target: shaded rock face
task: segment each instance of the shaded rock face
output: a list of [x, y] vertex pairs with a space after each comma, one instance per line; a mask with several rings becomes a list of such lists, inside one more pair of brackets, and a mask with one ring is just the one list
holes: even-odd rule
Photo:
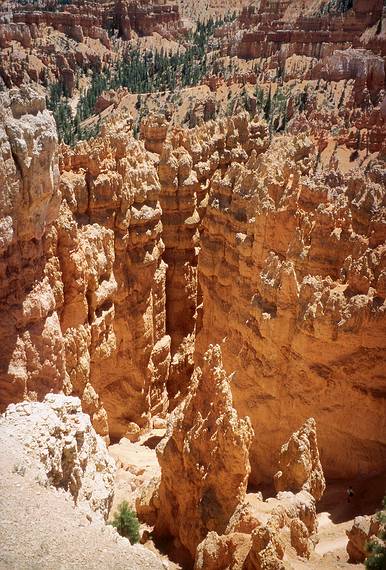
[[195, 371], [186, 400], [174, 410], [169, 420], [166, 436], [157, 447], [157, 454], [161, 468], [161, 479], [157, 495], [157, 516], [154, 532], [158, 536], [170, 535], [178, 538], [183, 547], [188, 550], [193, 559], [197, 546], [209, 531], [224, 532], [230, 518], [237, 505], [244, 499], [249, 475], [248, 451], [253, 435], [249, 419], [239, 419], [232, 405], [230, 382], [222, 367], [221, 352], [219, 346], [210, 346], [205, 356], [203, 368]]
[[15, 467], [16, 471], [24, 474], [27, 469], [37, 470], [36, 477], [42, 485], [50, 485], [67, 490], [72, 496], [76, 503], [87, 507], [107, 519], [114, 493], [114, 480], [115, 466], [102, 439], [97, 435], [92, 427], [89, 416], [81, 412], [80, 399], [56, 394], [48, 394], [42, 402], [23, 402], [10, 405], [0, 419], [1, 438], [12, 438], [16, 444], [22, 446], [21, 458]]
[[316, 434], [316, 426], [314, 418], [309, 418], [299, 431], [294, 433], [286, 444], [280, 449], [279, 470], [274, 476], [275, 487], [277, 492], [287, 490], [295, 492], [302, 490], [308, 491], [317, 501], [321, 498], [325, 489], [325, 482], [322, 468], [319, 457]]

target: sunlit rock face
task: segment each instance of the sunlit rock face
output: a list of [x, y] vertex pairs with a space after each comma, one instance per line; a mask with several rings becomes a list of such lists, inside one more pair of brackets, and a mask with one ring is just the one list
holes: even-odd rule
[[42, 402], [22, 402], [10, 405], [0, 420], [0, 433], [5, 448], [15, 439], [14, 445], [20, 448], [18, 464], [15, 469], [24, 474], [28, 471], [36, 472], [35, 478], [42, 485], [65, 489], [70, 494], [77, 505], [101, 515], [102, 519], [107, 519], [114, 494], [114, 483], [115, 465], [107, 450], [105, 443], [92, 427], [89, 416], [83, 413], [79, 399], [58, 394], [48, 394]]
[[64, 150], [61, 157], [61, 177], [59, 182], [56, 128], [52, 116], [45, 109], [45, 100], [26, 88], [3, 95], [1, 145], [3, 160], [0, 166], [3, 186], [1, 232], [1, 308], [0, 335], [3, 342], [1, 376], [1, 402], [3, 406], [24, 398], [41, 399], [47, 392], [64, 390], [81, 398], [83, 409], [90, 414], [97, 431], [103, 435], [117, 437], [125, 433], [130, 420], [146, 426], [152, 415], [164, 413], [167, 406], [166, 387], [170, 358], [170, 340], [165, 331], [165, 264], [161, 257], [163, 248], [158, 176], [142, 145], [134, 140], [124, 124], [90, 144], [84, 143], [75, 150]]
[[[253, 435], [249, 419], [240, 419], [233, 407], [230, 384], [231, 380], [225, 373], [222, 366], [220, 346], [210, 346], [204, 357], [203, 368], [195, 370], [187, 397], [174, 411], [169, 419], [166, 435], [156, 450], [161, 469], [161, 479], [159, 485], [148, 498], [149, 507], [153, 507], [155, 524], [154, 533], [159, 536], [172, 536], [177, 538], [183, 549], [187, 550], [193, 560], [197, 546], [209, 531], [224, 532], [231, 516], [237, 506], [245, 497], [249, 473], [248, 451]], [[145, 512], [142, 505], [145, 518], [149, 516], [150, 508]]]
[[[282, 470], [275, 476], [275, 486], [280, 481], [281, 489], [275, 497], [271, 497], [264, 501], [261, 493], [249, 492], [237, 506], [223, 534], [210, 531], [196, 549], [195, 570], [203, 570], [208, 568], [221, 570], [223, 563], [234, 570], [276, 569], [286, 568], [283, 556], [291, 556], [290, 552], [303, 558], [310, 558], [318, 539], [317, 532], [318, 528], [316, 505], [324, 490], [324, 477], [322, 468], [318, 458], [318, 452], [315, 421], [310, 417], [299, 430], [292, 435], [287, 443], [282, 446], [279, 464]], [[309, 492], [314, 492], [315, 497]]]
[[303, 490], [309, 492], [316, 500], [320, 500], [325, 490], [325, 481], [321, 463], [320, 462], [316, 434], [316, 424], [314, 419], [310, 417], [298, 431], [293, 434], [287, 443], [282, 446], [279, 459], [279, 470], [274, 476], [275, 487], [277, 492], [288, 490], [297, 492]]
[[59, 308], [63, 300], [63, 290], [60, 280], [59, 262], [54, 252], [53, 222], [58, 216], [60, 200], [56, 126], [53, 117], [45, 108], [45, 99], [26, 87], [20, 90], [15, 89], [1, 95], [0, 116], [0, 189], [0, 335], [2, 347], [0, 357], [0, 398], [2, 405], [29, 397], [41, 397], [52, 388], [56, 391], [62, 389], [65, 379], [65, 346], [60, 324]]
[[228, 372], [235, 371], [232, 389], [234, 404], [239, 413], [250, 416], [256, 435], [251, 448], [252, 480], [258, 483], [273, 477], [275, 457], [271, 450], [278, 452], [283, 441], [308, 417], [316, 418], [322, 463], [328, 477], [353, 476], [359, 471], [367, 473], [385, 468], [382, 422], [384, 410], [383, 368], [386, 338], [383, 333], [385, 320], [385, 223], [384, 166], [376, 156], [365, 169], [353, 168], [344, 174], [336, 163], [333, 171], [318, 164], [317, 150], [310, 137], [300, 134], [276, 136], [266, 152], [251, 156], [244, 164], [233, 163], [224, 175], [217, 174], [213, 177], [201, 235], [201, 250], [199, 256], [199, 281], [203, 296], [203, 316], [201, 328], [196, 340], [196, 358], [198, 363], [209, 341], [221, 343], [224, 366]]

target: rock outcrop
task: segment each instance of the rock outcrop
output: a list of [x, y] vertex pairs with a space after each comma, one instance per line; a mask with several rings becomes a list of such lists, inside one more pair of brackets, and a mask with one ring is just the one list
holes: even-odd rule
[[[77, 396], [96, 431], [106, 439], [137, 441], [150, 426], [163, 426], [170, 411], [168, 432], [157, 450], [162, 471], [137, 500], [137, 510], [159, 539], [172, 538], [177, 549], [200, 568], [283, 568], [286, 552], [310, 558], [316, 539], [316, 504], [326, 488], [322, 466], [328, 478], [351, 478], [385, 470], [384, 375], [386, 296], [385, 43], [381, 0], [303, 3], [289, 0], [262, 0], [245, 7], [240, 16], [213, 30], [201, 85], [183, 88], [175, 97], [164, 91], [137, 98], [125, 88], [99, 94], [92, 112], [101, 114], [100, 135], [71, 147], [57, 144], [56, 128], [43, 97], [26, 87], [0, 94], [0, 406], [29, 399], [8, 409], [7, 418], [24, 413], [32, 420], [38, 410], [49, 432], [60, 433], [59, 443], [41, 438], [31, 449], [43, 457], [42, 478], [68, 489], [78, 501], [88, 500], [105, 516], [110, 502], [109, 493], [96, 497], [82, 480], [109, 468], [102, 457], [94, 470], [87, 449], [96, 449], [89, 420], [70, 420], [80, 412], [78, 400], [65, 400], [63, 417], [51, 392]], [[70, 97], [90, 85], [89, 69], [123, 73], [119, 60], [133, 38], [141, 52], [161, 41], [176, 54], [189, 47], [175, 2], [124, 0], [80, 3], [74, 0], [54, 10], [26, 5], [0, 16], [0, 89], [35, 81], [41, 93], [60, 78], [58, 89]], [[351, 560], [363, 560], [370, 531], [367, 519], [358, 519], [349, 533], [348, 550]], [[274, 481], [277, 495], [264, 501], [260, 493], [246, 493], [248, 481], [255, 486]], [[164, 106], [165, 115], [149, 113], [140, 126], [140, 141], [132, 136], [144, 111]], [[77, 130], [97, 123], [94, 117], [86, 120]], [[158, 32], [145, 42], [138, 37]]]
[[42, 403], [26, 401], [10, 406], [0, 417], [0, 444], [2, 452], [0, 462], [0, 500], [2, 516], [0, 522], [1, 550], [1, 563], [3, 567], [27, 570], [33, 567], [49, 570], [55, 567], [86, 567], [90, 570], [124, 568], [135, 570], [160, 570], [165, 567], [161, 560], [141, 545], [132, 546], [128, 540], [120, 536], [111, 525], [106, 525], [105, 518], [110, 507], [113, 493], [115, 465], [103, 441], [92, 428], [89, 416], [81, 412], [79, 398], [49, 394]]
[[[62, 156], [60, 190], [56, 145], [56, 131], [52, 117], [45, 109], [44, 99], [26, 89], [3, 95], [2, 122], [2, 171], [3, 195], [1, 233], [1, 337], [4, 348], [1, 355], [0, 394], [2, 407], [25, 398], [42, 399], [47, 392], [63, 390], [79, 396], [85, 411], [90, 414], [97, 431], [105, 436], [119, 437], [125, 434], [131, 420], [143, 426], [149, 423], [151, 415], [163, 415], [167, 406], [166, 388], [170, 359], [170, 339], [165, 332], [165, 281], [166, 265], [161, 258], [163, 248], [158, 176], [142, 145], [133, 140], [124, 123], [109, 135], [91, 144], [83, 143], [75, 152], [68, 149]], [[106, 408], [110, 416], [110, 427], [107, 422]]]
[[[309, 463], [307, 470], [307, 480], [305, 484], [304, 471], [300, 468], [301, 476], [297, 478], [297, 485], [294, 485], [289, 475], [287, 482], [283, 477], [280, 482], [288, 485], [287, 489], [264, 501], [260, 493], [248, 493], [244, 501], [239, 504], [231, 517], [223, 535], [211, 531], [196, 549], [195, 570], [203, 570], [207, 568], [219, 569], [223, 567], [242, 570], [267, 569], [285, 569], [284, 557], [287, 550], [294, 551], [296, 556], [308, 559], [313, 552], [317, 537], [316, 501], [320, 498], [322, 483], [318, 486], [317, 499], [300, 486], [308, 487], [307, 482], [317, 480], [324, 483], [323, 471], [318, 461], [313, 464]], [[298, 463], [303, 467], [309, 452], [311, 438], [313, 451], [318, 456], [315, 422], [310, 418], [302, 428], [291, 437], [289, 444], [293, 443], [302, 433], [303, 437], [301, 457], [298, 452], [293, 455], [292, 465], [287, 465], [288, 474], [293, 473], [294, 466]], [[298, 486], [298, 492], [293, 492], [289, 489]], [[283, 446], [283, 450], [288, 449], [289, 445]], [[225, 560], [226, 566], [221, 565]]]
[[284, 63], [285, 59], [293, 55], [309, 58], [314, 64], [319, 57], [331, 54], [334, 49], [343, 49], [363, 46], [366, 41], [365, 31], [382, 19], [382, 2], [378, 0], [371, 0], [364, 11], [360, 1], [353, 2], [352, 9], [345, 9], [343, 2], [340, 13], [337, 8], [338, 3], [331, 3], [331, 7], [322, 2], [318, 1], [302, 5], [302, 3], [279, 0], [272, 1], [252, 2], [243, 9], [239, 17], [238, 26], [241, 30], [240, 39], [229, 46], [230, 53], [237, 53], [240, 57], [250, 59], [258, 58], [276, 60], [280, 66]]
[[2, 406], [27, 398], [42, 398], [49, 390], [60, 391], [65, 383], [65, 346], [60, 324], [58, 308], [62, 300], [62, 286], [59, 278], [59, 264], [52, 251], [52, 225], [58, 214], [60, 205], [59, 176], [56, 127], [53, 117], [45, 108], [45, 99], [26, 87], [21, 90], [12, 90], [1, 96], [0, 115], [1, 158], [0, 163], [1, 202], [0, 243], [0, 333], [2, 348], [0, 356], [0, 400]]
[[83, 413], [79, 399], [58, 394], [48, 394], [42, 402], [22, 402], [10, 405], [0, 419], [0, 427], [1, 437], [16, 441], [23, 449], [15, 469], [24, 475], [27, 469], [34, 469], [36, 479], [44, 486], [51, 485], [57, 488], [63, 488], [71, 494], [76, 504], [87, 506], [107, 520], [113, 497], [115, 466], [102, 439], [95, 432], [91, 424], [89, 416]]
[[223, 535], [219, 536], [216, 532], [211, 531], [199, 545], [197, 549], [194, 570], [223, 570], [225, 567], [233, 570], [242, 570], [246, 559], [251, 548], [252, 540], [249, 535], [242, 533], [234, 533], [227, 535]]
[[346, 547], [350, 562], [355, 563], [364, 562], [369, 553], [368, 548], [368, 542], [378, 534], [380, 528], [380, 524], [377, 516], [370, 517], [368, 516], [359, 516], [354, 518], [354, 522], [352, 528], [346, 532], [348, 539], [347, 547]]
[[[143, 426], [148, 425], [151, 415], [163, 414], [167, 407], [166, 383], [170, 361], [170, 340], [165, 331], [165, 281], [166, 265], [161, 256], [163, 252], [161, 213], [159, 198], [160, 188], [157, 173], [142, 144], [135, 142], [123, 121], [113, 130], [91, 144], [84, 143], [72, 151], [68, 149], [63, 155], [61, 166], [61, 188], [67, 204], [62, 209], [63, 219], [59, 224], [61, 257], [64, 268], [64, 284], [65, 306], [62, 318], [62, 325], [68, 347], [69, 375], [74, 391], [84, 393], [88, 384], [102, 398], [109, 417], [110, 436], [117, 438], [125, 434], [131, 421]], [[82, 346], [81, 350], [74, 351], [74, 346]]]
[[156, 510], [155, 535], [176, 537], [193, 559], [198, 545], [210, 530], [223, 534], [236, 507], [245, 497], [249, 472], [248, 451], [253, 434], [248, 418], [240, 420], [232, 406], [230, 378], [226, 376], [222, 367], [220, 346], [210, 346], [205, 356], [203, 368], [195, 371], [186, 400], [173, 411], [169, 420], [166, 436], [157, 447], [157, 454], [161, 468], [161, 479], [159, 487], [153, 495], [153, 503]]
[[293, 434], [288, 442], [281, 447], [279, 462], [279, 470], [274, 477], [275, 487], [277, 492], [286, 490], [296, 492], [303, 490], [307, 491], [318, 501], [322, 496], [325, 489], [325, 481], [322, 468], [319, 457], [316, 434], [316, 426], [314, 418], [310, 418], [304, 424], [301, 429]]
[[[196, 341], [196, 356], [198, 364], [209, 341], [221, 342], [224, 366], [228, 372], [236, 370], [232, 386], [235, 407], [241, 415], [249, 415], [256, 434], [251, 449], [252, 480], [256, 483], [271, 480], [274, 473], [273, 449], [278, 450], [291, 431], [296, 431], [299, 416], [316, 418], [323, 467], [328, 476], [354, 476], [359, 471], [368, 473], [385, 469], [384, 448], [380, 432], [384, 408], [382, 379], [383, 357], [386, 340], [381, 332], [385, 317], [384, 266], [384, 168], [376, 155], [365, 170], [354, 168], [342, 174], [337, 160], [331, 172], [320, 166], [311, 137], [295, 134], [274, 137], [267, 152], [251, 155], [245, 164], [232, 163], [223, 176], [217, 173], [212, 178], [207, 209], [203, 222], [198, 268], [204, 308], [202, 322]], [[362, 421], [352, 414], [348, 402], [354, 402]]]
[[[341, 154], [349, 143], [346, 134], [325, 164], [326, 142], [315, 141], [316, 113], [306, 125], [297, 118], [292, 128], [305, 128], [310, 135], [287, 134], [274, 137], [270, 144], [267, 124], [244, 113], [218, 123], [211, 122], [187, 132], [150, 121], [143, 129], [145, 147], [128, 133], [130, 126], [121, 120], [111, 124], [97, 140], [62, 149], [60, 190], [63, 196], [60, 212], [54, 134], [46, 165], [31, 162], [25, 171], [21, 151], [4, 147], [4, 168], [13, 169], [15, 183], [4, 169], [5, 187], [18, 198], [3, 207], [3, 290], [4, 323], [17, 321], [13, 329], [5, 323], [1, 389], [3, 406], [26, 396], [40, 399], [50, 390], [77, 394], [99, 433], [117, 438], [125, 434], [131, 421], [144, 428], [152, 415], [165, 415], [169, 399], [173, 408], [188, 391], [190, 374], [212, 340], [221, 343], [227, 373], [237, 370], [232, 383], [233, 402], [240, 415], [250, 415], [257, 434], [251, 446], [252, 481], [270, 481], [275, 471], [274, 453], [297, 427], [299, 416], [316, 418], [324, 467], [329, 476], [352, 476], [360, 466], [363, 472], [384, 469], [382, 435], [378, 432], [383, 409], [381, 381], [385, 340], [381, 333], [384, 316], [384, 175], [374, 138], [374, 154], [367, 160], [365, 171], [356, 164], [342, 172]], [[8, 102], [3, 111], [5, 124], [23, 125], [23, 109], [14, 91], [12, 112]], [[41, 99], [31, 96], [33, 121], [51, 120]], [[350, 419], [342, 425], [341, 415], [353, 399], [358, 402], [362, 423]], [[23, 178], [32, 181], [31, 200], [19, 207]], [[7, 140], [26, 137], [18, 127], [7, 130]], [[33, 183], [45, 174], [47, 179], [38, 198]], [[23, 287], [18, 271], [28, 266]], [[320, 395], [316, 410], [315, 389]]]

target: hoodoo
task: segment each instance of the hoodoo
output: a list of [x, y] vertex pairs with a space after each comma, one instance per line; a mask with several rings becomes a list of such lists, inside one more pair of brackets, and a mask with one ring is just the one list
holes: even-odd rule
[[363, 568], [382, 568], [386, 563], [385, 523], [386, 463], [386, 156], [385, 9], [382, 0], [100, 0], [8, 0], [0, 5], [0, 437], [5, 452], [0, 462], [1, 560], [5, 568], [156, 568], [208, 570], [349, 569], [354, 561]]

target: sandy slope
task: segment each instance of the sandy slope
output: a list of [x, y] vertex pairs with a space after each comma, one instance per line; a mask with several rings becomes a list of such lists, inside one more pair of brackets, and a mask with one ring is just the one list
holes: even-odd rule
[[16, 443], [0, 433], [0, 447], [1, 451], [0, 468], [0, 570], [65, 570], [74, 569], [91, 570], [95, 569], [154, 570], [166, 567], [142, 546], [131, 546], [128, 540], [121, 538], [112, 528], [97, 520], [90, 522], [86, 515], [74, 506], [72, 499], [66, 492], [43, 487], [36, 482], [36, 471], [32, 468], [27, 468], [23, 476], [21, 448]]

